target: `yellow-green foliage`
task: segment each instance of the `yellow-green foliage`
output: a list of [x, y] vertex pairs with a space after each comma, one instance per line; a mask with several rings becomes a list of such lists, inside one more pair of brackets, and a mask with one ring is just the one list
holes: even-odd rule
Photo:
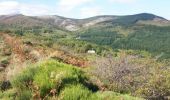
[[90, 100], [90, 99], [93, 95], [91, 91], [90, 91], [85, 87], [81, 85], [72, 85], [74, 86], [70, 86], [65, 88], [64, 89], [61, 93], [60, 95], [60, 99], [65, 100], [85, 100], [89, 99]]
[[[40, 96], [43, 97], [47, 95], [52, 89], [56, 89], [58, 93], [59, 92], [61, 88], [67, 86], [65, 85], [78, 84], [84, 84], [86, 78], [84, 74], [81, 70], [70, 65], [63, 64], [53, 60], [49, 60], [51, 61], [48, 61], [41, 63], [34, 67], [29, 68], [26, 70], [13, 81], [13, 86], [21, 90], [22, 91], [29, 88], [32, 88], [32, 84], [35, 88], [35, 86], [40, 89], [37, 90], [40, 92]], [[22, 95], [22, 92], [21, 93]]]
[[2, 93], [1, 91], [0, 94], [0, 100], [13, 100], [13, 99], [15, 96], [16, 90], [15, 89], [11, 89], [7, 91]]
[[63, 100], [122, 100], [120, 99], [127, 100], [143, 100], [143, 99], [135, 97], [133, 97], [129, 95], [121, 95], [121, 94], [110, 91], [106, 91], [102, 92], [101, 91], [94, 93], [88, 90], [88, 89], [81, 85], [75, 85], [67, 87], [62, 91], [62, 93], [60, 95], [60, 99]]
[[12, 81], [12, 85], [14, 90], [12, 92], [8, 91], [5, 92], [0, 94], [0, 99], [4, 99], [8, 98], [20, 100], [41, 99], [45, 99], [49, 100], [53, 99], [68, 100], [104, 100], [108, 97], [108, 100], [114, 100], [116, 98], [122, 98], [125, 100], [136, 100], [131, 97], [132, 96], [126, 95], [122, 95], [114, 93], [107, 93], [99, 92], [97, 86], [91, 83], [89, 77], [80, 69], [73, 66], [57, 62], [58, 61], [52, 60], [47, 60], [49, 61], [41, 62], [33, 66], [30, 66]]
[[[130, 95], [125, 94], [121, 94], [110, 91], [106, 91], [102, 92], [97, 92], [96, 95], [98, 98], [97, 100], [144, 100], [144, 99], [130, 96]], [[93, 95], [92, 99], [93, 97], [94, 97]], [[93, 100], [94, 100], [95, 99], [93, 99]]]

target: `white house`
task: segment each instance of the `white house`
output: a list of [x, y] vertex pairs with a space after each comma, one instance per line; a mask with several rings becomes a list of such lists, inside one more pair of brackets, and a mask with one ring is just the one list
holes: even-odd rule
[[76, 37], [76, 40], [80, 40], [81, 39], [80, 35], [79, 37]]
[[91, 54], [95, 54], [96, 53], [95, 50], [88, 50], [87, 53]]

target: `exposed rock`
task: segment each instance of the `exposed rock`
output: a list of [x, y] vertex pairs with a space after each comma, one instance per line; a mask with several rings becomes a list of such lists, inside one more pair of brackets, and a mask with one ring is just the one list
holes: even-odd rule
[[111, 17], [102, 17], [100, 18], [99, 18], [84, 24], [83, 26], [86, 27], [88, 27], [96, 24], [102, 22], [112, 20], [115, 18]]
[[80, 28], [74, 25], [69, 25], [65, 27], [67, 30], [71, 31], [75, 31], [79, 29]]

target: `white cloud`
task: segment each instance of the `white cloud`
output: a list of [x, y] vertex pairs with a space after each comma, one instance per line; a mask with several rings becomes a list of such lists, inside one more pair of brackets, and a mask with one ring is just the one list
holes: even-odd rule
[[[71, 15], [75, 12], [72, 10], [79, 10], [81, 9], [83, 5], [85, 5], [89, 3], [91, 3], [95, 0], [59, 0], [58, 4], [55, 6], [57, 6], [56, 8], [52, 7], [48, 6], [50, 5], [33, 4], [20, 3], [20, 2], [13, 0], [6, 1], [4, 0], [2, 1], [0, 0], [0, 15], [14, 14], [18, 14], [18, 13], [31, 16], [44, 15], [58, 14], [63, 15]], [[93, 11], [90, 12], [91, 14], [87, 14], [89, 15], [93, 15], [92, 14], [92, 12], [96, 13], [98, 11], [94, 11], [95, 9], [92, 9]], [[87, 10], [83, 8], [82, 11], [83, 9], [87, 11]], [[84, 14], [82, 13], [82, 15], [86, 15]], [[86, 13], [85, 11], [84, 13]]]
[[81, 18], [90, 17], [103, 14], [101, 10], [101, 8], [97, 7], [87, 7], [83, 8], [79, 11], [81, 11]]
[[3, 1], [5, 2], [0, 2], [0, 15], [10, 14], [17, 13], [19, 12], [19, 8], [17, 7], [19, 7], [19, 3], [15, 1]]
[[43, 5], [27, 4], [20, 3], [16, 1], [2, 1], [4, 2], [0, 2], [0, 15], [15, 14], [21, 13], [22, 14], [31, 16], [42, 15], [48, 14], [52, 14], [53, 11], [50, 7]]
[[58, 9], [64, 11], [69, 11], [77, 7], [87, 3], [93, 2], [95, 0], [60, 0], [58, 5]]
[[137, 1], [135, 0], [110, 0], [110, 2], [117, 3], [133, 3]]
[[34, 16], [39, 15], [45, 15], [53, 13], [52, 12], [52, 10], [48, 7], [44, 5], [33, 5], [25, 4], [21, 4], [20, 9], [20, 13], [22, 13], [22, 14], [31, 16], [34, 15]]

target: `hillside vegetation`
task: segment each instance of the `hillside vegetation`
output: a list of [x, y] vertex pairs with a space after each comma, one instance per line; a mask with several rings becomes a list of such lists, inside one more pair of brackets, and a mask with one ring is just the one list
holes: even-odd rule
[[170, 57], [169, 53], [170, 49], [170, 43], [169, 45], [170, 39], [170, 27], [160, 27], [156, 26], [140, 25], [127, 26], [115, 25], [111, 25], [101, 26], [101, 25], [97, 27], [96, 26], [91, 28], [86, 29], [81, 32], [80, 36], [82, 39], [83, 40], [101, 45], [106, 45], [110, 46], [114, 49], [124, 49], [141, 50], [145, 50], [151, 53], [155, 56], [160, 55], [162, 54], [161, 58], [168, 58]]
[[31, 66], [27, 69], [25, 70], [12, 81], [12, 83], [13, 89], [12, 89], [0, 94], [0, 98], [3, 99], [17, 99], [21, 100], [40, 99], [40, 98], [44, 99], [48, 99], [73, 100], [80, 100], [78, 99], [85, 100], [91, 100], [89, 99], [98, 100], [103, 100], [104, 98], [108, 98], [109, 100], [118, 99], [123, 98], [121, 99], [130, 100], [134, 100], [139, 99], [126, 95], [121, 95], [117, 93], [111, 92], [104, 92], [98, 91], [98, 87], [92, 83], [90, 81], [89, 76], [85, 74], [82, 70], [73, 66], [68, 65], [61, 63], [58, 62], [54, 60], [50, 60], [48, 61], [42, 62], [35, 65], [31, 67]]
[[[129, 15], [127, 16], [100, 16], [84, 19], [74, 19], [57, 16], [45, 16], [33, 17], [21, 15], [14, 15], [0, 16], [0, 84], [1, 90], [0, 95], [0, 99], [5, 100], [83, 100], [141, 100], [145, 99], [150, 100], [170, 100], [170, 50], [170, 22], [164, 18], [151, 14], [142, 13], [144, 14]], [[91, 53], [88, 51], [94, 51]]]

